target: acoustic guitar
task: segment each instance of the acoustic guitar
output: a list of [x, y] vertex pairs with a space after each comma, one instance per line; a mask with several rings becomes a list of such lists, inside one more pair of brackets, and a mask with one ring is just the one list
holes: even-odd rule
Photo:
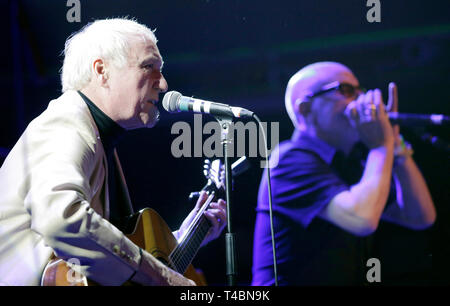
[[[206, 285], [206, 281], [202, 273], [197, 272], [191, 263], [197, 253], [211, 226], [209, 222], [203, 213], [216, 198], [219, 193], [223, 193], [225, 186], [223, 164], [218, 158], [212, 162], [206, 161], [204, 168], [204, 174], [208, 181], [203, 190], [207, 192], [208, 198], [199, 211], [179, 241], [173, 236], [172, 232], [160, 215], [152, 209], [146, 208], [129, 217], [127, 221], [129, 232], [125, 231], [127, 237], [137, 245], [149, 253], [169, 267], [188, 278], [193, 280], [198, 285], [202, 286]], [[73, 267], [73, 263], [65, 261], [56, 257], [49, 262], [44, 270], [41, 282], [42, 286], [79, 286], [98, 285], [79, 273], [75, 274]], [[233, 174], [240, 174], [248, 168], [247, 160], [242, 158], [233, 164]], [[134, 285], [128, 282], [123, 285]]]

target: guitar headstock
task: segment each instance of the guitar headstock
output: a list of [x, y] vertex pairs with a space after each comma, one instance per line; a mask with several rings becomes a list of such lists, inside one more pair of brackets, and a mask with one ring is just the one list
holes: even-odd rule
[[204, 168], [203, 172], [208, 182], [207, 186], [214, 184], [216, 189], [225, 189], [225, 170], [224, 165], [220, 159], [213, 160], [211, 163], [211, 161], [207, 159], [204, 163]]
[[[203, 172], [208, 182], [202, 190], [207, 192], [209, 194], [213, 191], [225, 192], [225, 186], [226, 182], [225, 175], [225, 167], [222, 161], [218, 159], [211, 161], [207, 159], [204, 163]], [[231, 165], [233, 177], [238, 176], [244, 172], [249, 169], [250, 165], [248, 161], [244, 155], [236, 161]], [[189, 201], [196, 201], [199, 195], [199, 192], [192, 192], [189, 196]]]

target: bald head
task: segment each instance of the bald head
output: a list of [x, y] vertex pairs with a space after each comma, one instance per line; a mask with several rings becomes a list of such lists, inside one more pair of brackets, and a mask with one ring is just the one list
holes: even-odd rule
[[306, 66], [292, 76], [288, 83], [285, 95], [285, 104], [287, 112], [296, 128], [301, 128], [303, 124], [303, 120], [301, 115], [299, 112], [299, 104], [306, 99], [306, 96], [311, 93], [318, 91], [323, 86], [335, 81], [346, 81], [356, 85], [358, 82], [356, 78], [348, 67], [336, 62], [319, 62]]

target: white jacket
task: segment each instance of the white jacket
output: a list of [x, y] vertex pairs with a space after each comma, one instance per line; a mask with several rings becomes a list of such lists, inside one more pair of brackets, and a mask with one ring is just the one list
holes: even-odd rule
[[[76, 257], [81, 263], [81, 270], [89, 278], [103, 285], [119, 285], [126, 281], [138, 267], [140, 259], [139, 248], [109, 222], [109, 207], [106, 158], [96, 125], [86, 104], [76, 91], [68, 91], [57, 99], [50, 102], [48, 108], [39, 116], [30, 123], [0, 168], [0, 285], [39, 285], [43, 270], [53, 252], [58, 256], [66, 260]], [[115, 156], [120, 170], [120, 164]]]

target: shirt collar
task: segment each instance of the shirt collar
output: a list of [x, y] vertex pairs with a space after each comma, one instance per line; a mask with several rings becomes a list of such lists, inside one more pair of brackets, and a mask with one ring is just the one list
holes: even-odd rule
[[291, 142], [295, 144], [296, 147], [314, 152], [323, 160], [328, 164], [331, 164], [334, 157], [337, 151], [337, 149], [327, 143], [319, 138], [313, 137], [297, 129], [296, 129], [293, 134], [291, 138]]

